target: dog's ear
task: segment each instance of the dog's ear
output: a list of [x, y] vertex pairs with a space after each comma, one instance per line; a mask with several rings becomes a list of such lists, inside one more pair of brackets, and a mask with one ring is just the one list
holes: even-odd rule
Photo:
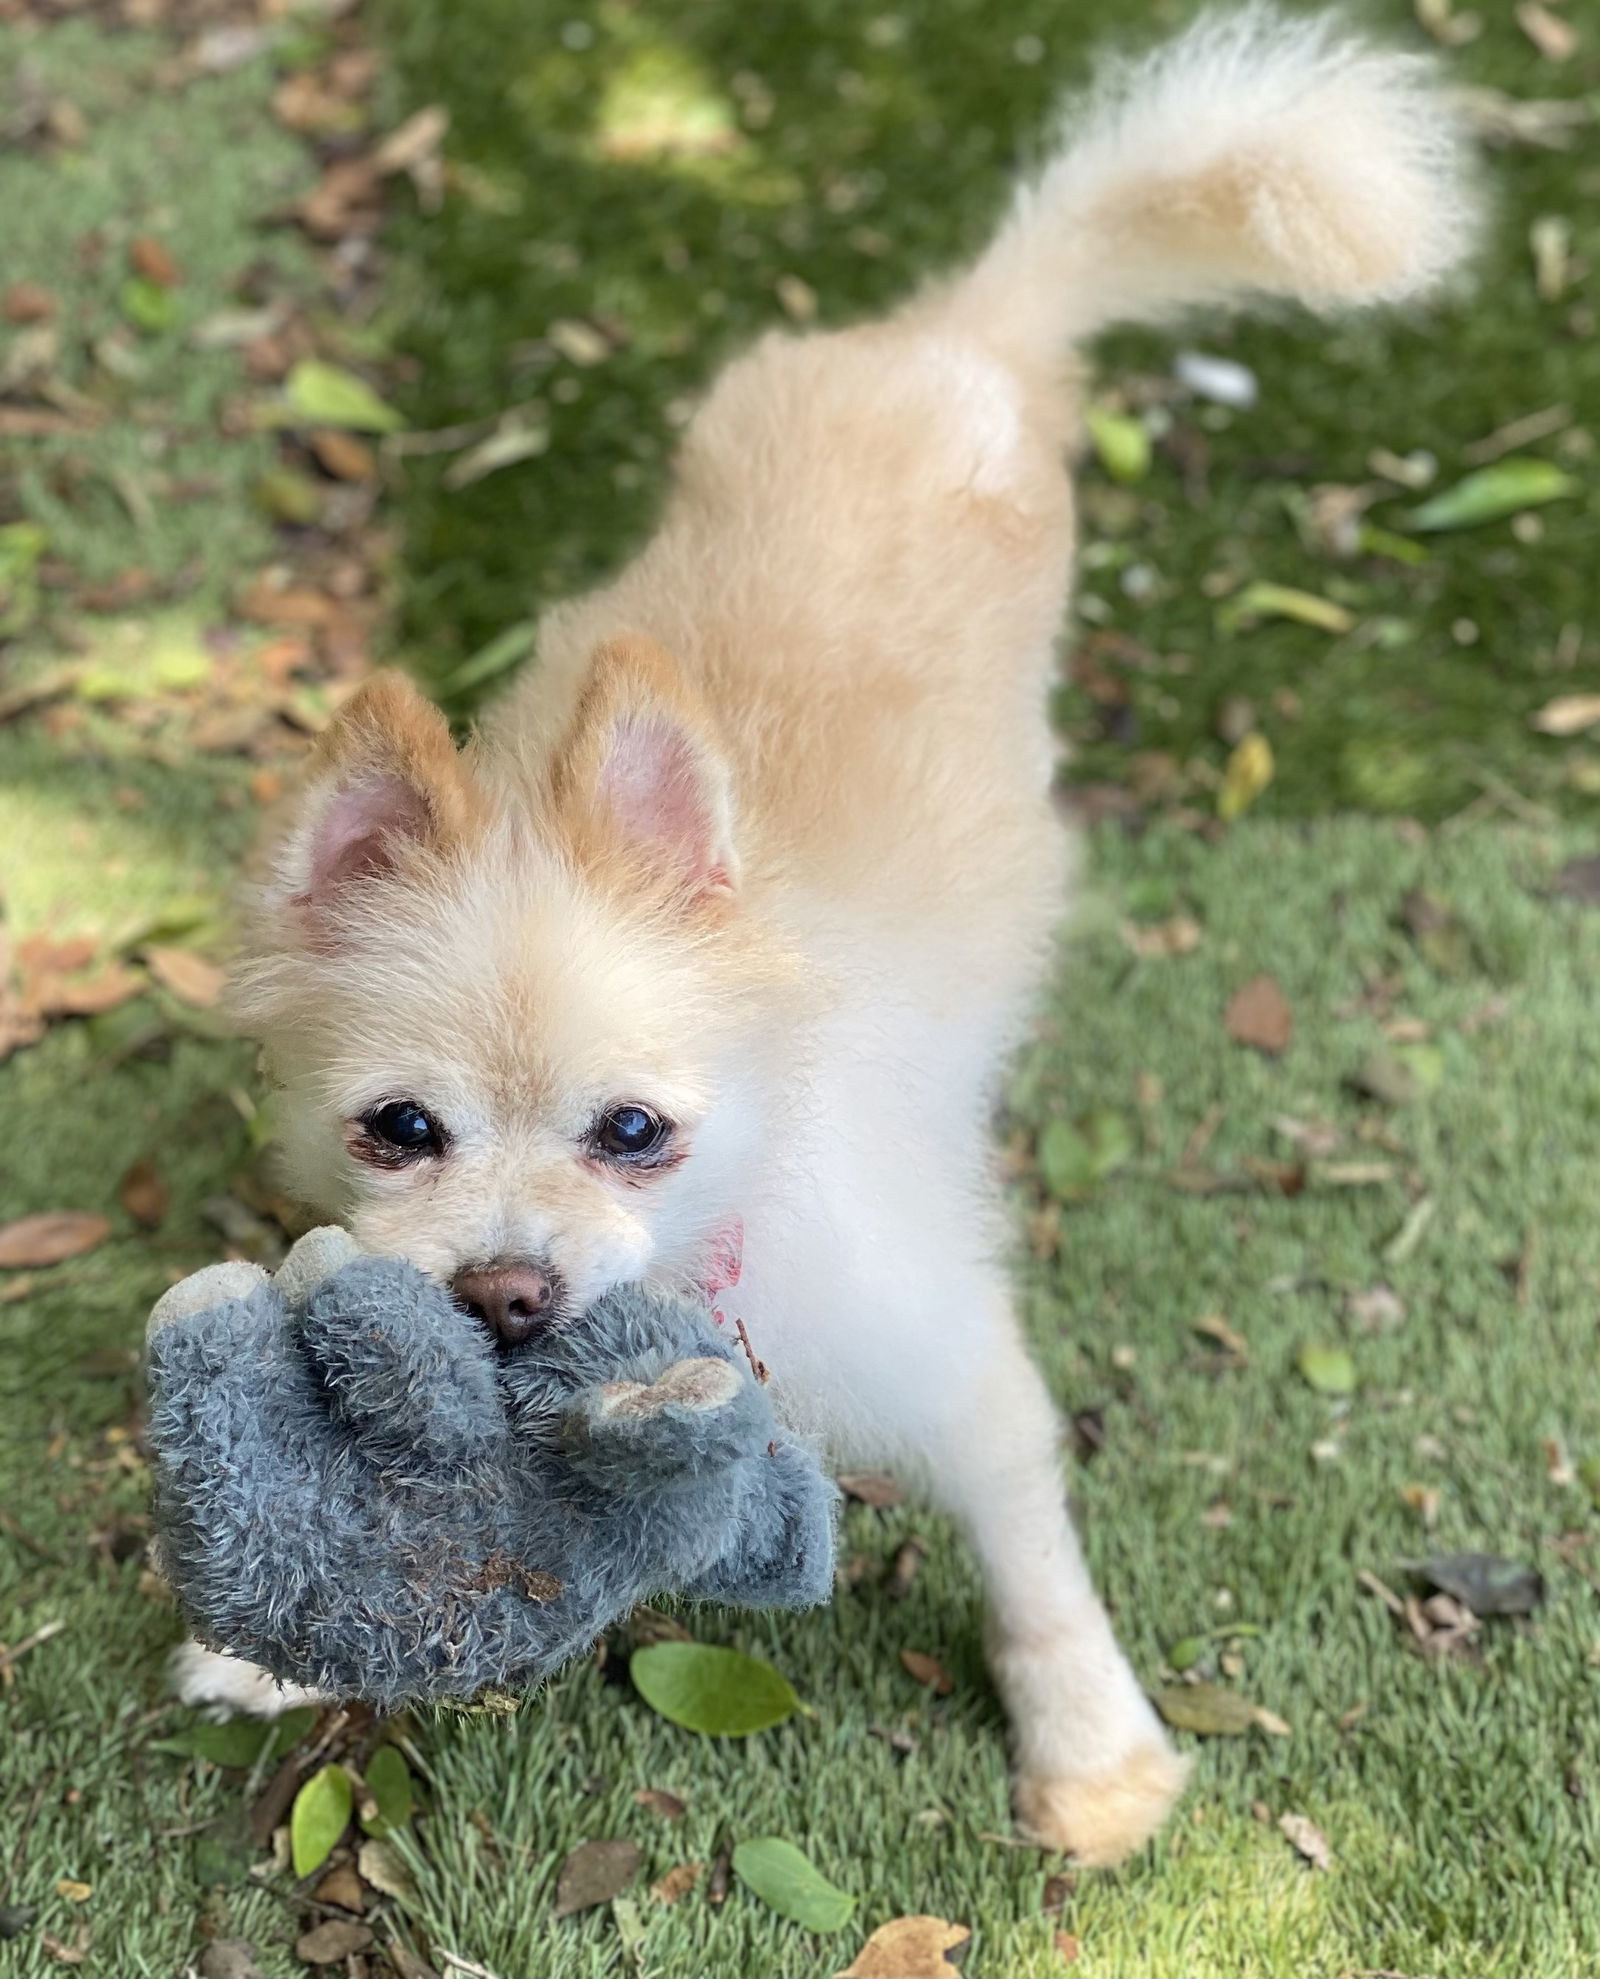
[[646, 639], [628, 636], [597, 648], [569, 729], [553, 764], [552, 792], [557, 813], [578, 856], [586, 863], [618, 861], [691, 905], [713, 905], [734, 895], [738, 878], [730, 773], [707, 713], [670, 655]]
[[413, 863], [419, 854], [444, 851], [461, 842], [475, 826], [479, 808], [475, 787], [442, 713], [403, 675], [390, 669], [371, 676], [341, 709], [320, 739], [308, 765], [286, 828], [275, 849], [268, 889], [276, 906], [291, 913], [317, 941], [336, 939], [342, 895], [354, 883], [380, 879]]

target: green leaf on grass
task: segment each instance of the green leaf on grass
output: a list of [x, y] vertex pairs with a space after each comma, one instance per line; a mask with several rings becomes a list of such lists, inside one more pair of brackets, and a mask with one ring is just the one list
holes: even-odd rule
[[1266, 581], [1257, 581], [1247, 585], [1218, 610], [1217, 619], [1219, 628], [1226, 632], [1241, 630], [1268, 618], [1284, 618], [1336, 635], [1348, 632], [1355, 622], [1350, 611], [1331, 600], [1303, 590]]
[[135, 328], [148, 335], [159, 334], [174, 327], [179, 313], [178, 303], [170, 289], [145, 277], [133, 276], [123, 283], [119, 296], [122, 313]]
[[1404, 519], [1412, 529], [1431, 532], [1468, 528], [1577, 493], [1580, 485], [1577, 479], [1552, 462], [1534, 457], [1513, 457], [1468, 474], [1464, 479], [1409, 512]]
[[327, 1859], [349, 1823], [353, 1805], [353, 1788], [349, 1774], [337, 1763], [329, 1763], [306, 1781], [295, 1797], [290, 1820], [292, 1862], [296, 1879], [310, 1875]]
[[274, 1721], [274, 1733], [269, 1756], [275, 1761], [282, 1759], [307, 1736], [315, 1724], [319, 1714], [314, 1706], [303, 1706], [285, 1712]]
[[1085, 415], [1086, 425], [1097, 456], [1108, 474], [1116, 481], [1126, 484], [1138, 482], [1148, 473], [1151, 461], [1151, 444], [1148, 432], [1140, 420], [1099, 406], [1090, 406]]
[[1162, 1718], [1172, 1727], [1205, 1736], [1239, 1736], [1249, 1731], [1254, 1721], [1254, 1708], [1248, 1699], [1219, 1685], [1203, 1683], [1165, 1687], [1151, 1695]]
[[303, 424], [389, 434], [404, 429], [405, 419], [355, 373], [320, 360], [305, 359], [294, 364], [285, 387], [287, 408]]
[[1079, 1200], [1131, 1157], [1134, 1145], [1132, 1133], [1123, 1115], [1101, 1108], [1075, 1123], [1058, 1118], [1049, 1122], [1040, 1136], [1037, 1149], [1040, 1173], [1051, 1195], [1061, 1201]]
[[634, 1652], [628, 1664], [634, 1685], [646, 1702], [663, 1717], [689, 1730], [715, 1736], [742, 1737], [782, 1723], [797, 1709], [798, 1699], [787, 1679], [768, 1663], [726, 1648], [695, 1643], [665, 1642]]
[[1318, 1393], [1335, 1397], [1347, 1396], [1353, 1393], [1357, 1384], [1355, 1365], [1350, 1353], [1346, 1348], [1307, 1342], [1300, 1348], [1297, 1358], [1297, 1366], [1304, 1380]]
[[376, 1805], [376, 1814], [361, 1816], [361, 1826], [366, 1834], [376, 1837], [386, 1836], [409, 1821], [413, 1808], [413, 1793], [410, 1772], [399, 1750], [390, 1742], [379, 1746], [368, 1763], [364, 1775], [365, 1783]]
[[749, 1889], [771, 1908], [808, 1929], [821, 1932], [837, 1931], [847, 1922], [855, 1907], [856, 1899], [827, 1880], [795, 1845], [779, 1837], [766, 1837], [739, 1844], [733, 1851], [732, 1868]]
[[155, 1749], [204, 1759], [218, 1766], [233, 1769], [248, 1769], [255, 1764], [275, 1738], [275, 1727], [259, 1718], [239, 1717], [221, 1723], [199, 1722], [155, 1744]]

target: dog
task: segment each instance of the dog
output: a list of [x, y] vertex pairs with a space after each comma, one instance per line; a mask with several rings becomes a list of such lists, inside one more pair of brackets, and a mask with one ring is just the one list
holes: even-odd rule
[[[621, 1281], [711, 1290], [770, 1367], [784, 1419], [846, 1466], [889, 1467], [954, 1516], [974, 1547], [987, 1589], [989, 1662], [1012, 1729], [1016, 1815], [1027, 1834], [1090, 1865], [1118, 1863], [1158, 1831], [1186, 1778], [1091, 1586], [1066, 1508], [1056, 1413], [1016, 1324], [990, 1126], [999, 1074], [1029, 1026], [1071, 896], [1076, 854], [1050, 796], [1058, 761], [1044, 711], [1074, 562], [1070, 457], [1080, 438], [1083, 341], [1114, 323], [1162, 320], [1191, 305], [1283, 297], [1325, 312], [1419, 296], [1457, 266], [1473, 239], [1475, 203], [1464, 151], [1426, 61], [1370, 45], [1331, 17], [1286, 18], [1260, 6], [1207, 17], [1152, 55], [1105, 72], [1044, 169], [1020, 187], [985, 250], [881, 319], [841, 330], [770, 332], [720, 373], [687, 427], [659, 530], [614, 581], [545, 615], [532, 664], [459, 750], [442, 715], [399, 673], [372, 676], [324, 733], [252, 891], [230, 998], [276, 1089], [287, 1177], [296, 1194], [376, 1251], [410, 1258], [508, 1341], [578, 1310]], [[301, 1700], [191, 1644], [179, 1680], [190, 1700], [270, 1712]]]

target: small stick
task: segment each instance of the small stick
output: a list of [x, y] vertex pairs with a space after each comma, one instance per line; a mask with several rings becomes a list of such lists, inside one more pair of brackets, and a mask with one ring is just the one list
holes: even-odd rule
[[735, 1317], [735, 1326], [737, 1335], [750, 1363], [754, 1375], [760, 1385], [767, 1385], [770, 1379], [770, 1374], [765, 1364], [756, 1356], [744, 1323], [742, 1319]]
[[59, 1619], [44, 1625], [13, 1647], [0, 1643], [0, 1684], [9, 1684], [12, 1679], [16, 1662], [30, 1651], [61, 1632], [67, 1626], [64, 1620]]
[[470, 1976], [470, 1979], [497, 1979], [497, 1975], [484, 1965], [470, 1960], [450, 1951], [441, 1949], [438, 1954], [441, 1962], [447, 1966]]

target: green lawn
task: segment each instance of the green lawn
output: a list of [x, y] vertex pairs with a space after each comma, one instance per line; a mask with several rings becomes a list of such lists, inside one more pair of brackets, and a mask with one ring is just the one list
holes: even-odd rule
[[[1597, 1848], [1600, 1524], [1586, 1479], [1600, 1466], [1600, 1254], [1590, 1209], [1600, 1165], [1599, 918], [1554, 886], [1566, 860], [1598, 851], [1592, 750], [1532, 734], [1527, 714], [1554, 694], [1596, 688], [1594, 275], [1541, 302], [1526, 239], [1536, 217], [1567, 216], [1574, 260], [1600, 264], [1591, 126], [1587, 152], [1497, 151], [1495, 241], [1473, 288], [1410, 323], [1198, 329], [1185, 342], [1248, 362], [1262, 385], [1254, 412], [1172, 406], [1176, 431], [1132, 490], [1086, 469], [1090, 613], [1169, 663], [1155, 672], [1106, 641], [1061, 706], [1089, 783], [1133, 790], [1145, 829], [1099, 828], [1081, 929], [1010, 1095], [1021, 1285], [1035, 1341], [1066, 1410], [1103, 1412], [1104, 1448], [1073, 1472], [1088, 1546], [1137, 1668], [1155, 1686], [1179, 1642], [1215, 1630], [1196, 1666], [1289, 1726], [1200, 1742], [1194, 1791], [1163, 1843], [1118, 1876], [1081, 1876], [1057, 1916], [1040, 1903], [1053, 1862], [1009, 1843], [1002, 1727], [982, 1672], [975, 1577], [945, 1528], [914, 1508], [851, 1511], [843, 1551], [868, 1563], [829, 1611], [795, 1621], [701, 1614], [695, 1633], [770, 1656], [813, 1710], [740, 1746], [679, 1733], [587, 1664], [508, 1718], [442, 1716], [414, 1726], [423, 1808], [404, 1842], [417, 1894], [378, 1923], [503, 1975], [836, 1973], [877, 1924], [926, 1910], [971, 1927], [965, 1974], [1588, 1973], [1600, 1968]], [[452, 492], [448, 454], [408, 456], [392, 502], [406, 541], [400, 648], [432, 680], [627, 550], [658, 500], [677, 406], [726, 348], [814, 292], [825, 321], [900, 294], [912, 271], [973, 239], [1112, 7], [978, 6], [635, 9], [384, 3], [368, 21], [390, 57], [392, 115], [443, 101], [454, 117], [443, 208], [400, 219], [386, 305], [412, 423], [433, 428], [525, 405], [548, 450]], [[267, 1973], [293, 1973], [304, 1910], [289, 1875], [239, 1844], [240, 1779], [155, 1747], [178, 1726], [160, 1672], [178, 1623], [142, 1568], [135, 1351], [149, 1300], [221, 1242], [201, 1210], [252, 1158], [250, 1053], [162, 989], [104, 1017], [62, 1024], [0, 1064], [0, 1217], [71, 1206], [112, 1216], [111, 1240], [56, 1269], [0, 1275], [0, 1639], [64, 1626], [0, 1674], [0, 1904], [36, 1913], [0, 1950], [2, 1979], [57, 1969], [46, 1931], [86, 1976], [183, 1972], [211, 1934], [249, 1936]], [[233, 274], [267, 251], [283, 284], [310, 281], [291, 238], [261, 222], [303, 183], [304, 162], [266, 115], [275, 80], [324, 53], [315, 35], [184, 90], [182, 117], [153, 115], [147, 82], [165, 41], [70, 22], [0, 30], [0, 77], [42, 68], [88, 121], [77, 164], [25, 150], [0, 163], [0, 271], [62, 292], [75, 354], [119, 321], [121, 261], [83, 275], [60, 241], [157, 231], [185, 264], [185, 310], [233, 307]], [[0, 524], [40, 523], [73, 582], [145, 565], [183, 594], [143, 613], [83, 617], [58, 584], [0, 656], [0, 690], [67, 655], [136, 668], [156, 700], [164, 651], [211, 652], [235, 582], [275, 551], [255, 489], [271, 452], [217, 433], [236, 360], [195, 356], [177, 328], [135, 346], [149, 369], [110, 421], [71, 445], [31, 441], [0, 469]], [[248, 759], [166, 749], [95, 700], [0, 722], [0, 879], [11, 934], [205, 929], [252, 827]], [[1444, 486], [1492, 427], [1561, 402], [1575, 420], [1527, 450], [1567, 465], [1586, 492], [1525, 522], [1435, 538], [1422, 565], [1327, 558], [1294, 525], [1312, 485], [1366, 481], [1371, 448], [1432, 451]], [[1455, 1549], [1500, 1552], [1544, 1572], [1545, 1605], [1429, 1660], [1357, 1574], [1410, 1594], [1409, 1562]], [[743, 1893], [660, 1904], [647, 1885], [731, 1839], [784, 1834], [861, 1902], [849, 1927], [819, 1940]], [[1499, 13], [1455, 59], [1466, 77], [1532, 98], [1595, 90], [1600, 40], [1572, 1], [1582, 52], [1551, 65]], [[554, 1875], [575, 1842], [621, 1835], [643, 1847], [636, 1955], [609, 1908], [553, 1923]], [[1279, 766], [1256, 808], [1222, 837], [1190, 827], [1214, 808], [1223, 702], [1247, 695]], [[1302, 586], [1351, 610], [1347, 635], [1282, 622], [1219, 633], [1220, 572]], [[1032, 1150], [1052, 1120], [1087, 1122], [1122, 1159], [1059, 1210], [1045, 1205]], [[151, 472], [138, 412], [159, 399], [186, 452], [153, 471], [218, 484], [192, 516], [157, 483], [146, 518], [109, 471]], [[1274, 1059], [1229, 1039], [1228, 997], [1266, 971], [1289, 999], [1295, 1035]], [[1132, 338], [1106, 351], [1104, 391], [1144, 406], [1174, 346]], [[141, 1156], [160, 1166], [173, 1206], [153, 1234], [118, 1207], [118, 1179]], [[1186, 914], [1202, 931], [1192, 954], [1141, 960], [1136, 932]], [[1345, 1347], [1355, 1392], [1317, 1393], [1301, 1351]], [[1286, 1812], [1318, 1824], [1334, 1866], [1308, 1869], [1276, 1825]], [[910, 1532], [930, 1547], [909, 1594], [892, 1601], [882, 1575]], [[904, 1647], [938, 1655], [956, 1686], [937, 1701], [900, 1667]], [[1405, 1066], [1411, 1098], [1362, 1094], [1375, 1052]], [[689, 1804], [675, 1824], [634, 1803], [637, 1787], [669, 1788]], [[1180, 467], [1209, 441], [1209, 493], [1191, 500]], [[1407, 896], [1421, 888], [1452, 916], [1431, 934]], [[1193, 1325], [1220, 1313], [1244, 1352]]]

